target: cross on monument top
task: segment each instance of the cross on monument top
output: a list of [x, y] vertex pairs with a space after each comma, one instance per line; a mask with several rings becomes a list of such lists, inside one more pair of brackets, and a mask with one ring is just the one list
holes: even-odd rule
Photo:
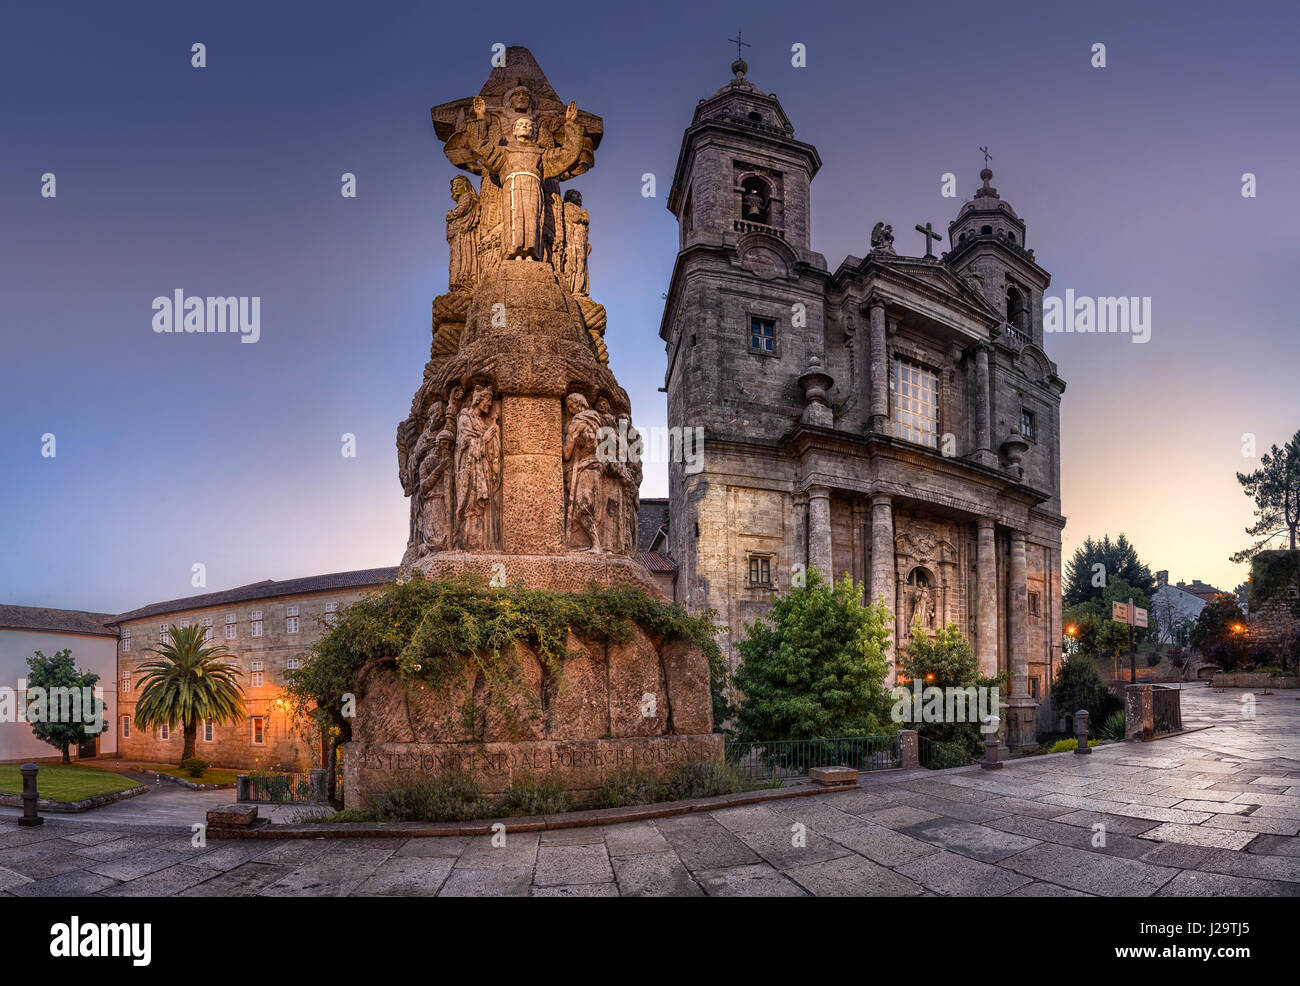
[[738, 28], [737, 37], [733, 39], [728, 39], [729, 42], [737, 44], [737, 59], [743, 59], [743, 53], [742, 48], [752, 46], [752, 44], [742, 41], [743, 35], [742, 33]]
[[926, 251], [924, 259], [937, 259], [933, 254], [931, 250], [932, 241], [937, 240], [941, 241], [942, 237], [939, 233], [934, 231], [930, 222], [927, 222], [924, 226], [916, 225], [915, 229], [926, 237]]
[[985, 168], [987, 168], [990, 160], [991, 160], [991, 156], [989, 153], [987, 146], [982, 146], [978, 148], [981, 152], [985, 160]]

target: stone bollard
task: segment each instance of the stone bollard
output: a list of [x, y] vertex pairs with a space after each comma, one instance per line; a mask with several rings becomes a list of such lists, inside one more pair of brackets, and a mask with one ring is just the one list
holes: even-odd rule
[[23, 804], [23, 815], [18, 821], [19, 826], [30, 827], [43, 825], [44, 820], [38, 813], [37, 773], [39, 768], [36, 764], [29, 762], [22, 765], [20, 770], [23, 780], [22, 800]]
[[326, 770], [322, 768], [313, 768], [309, 771], [310, 785], [310, 795], [313, 802], [320, 804], [327, 801], [326, 783], [327, 775]]
[[899, 738], [900, 767], [904, 769], [920, 767], [918, 734], [916, 730], [900, 730]]
[[248, 775], [244, 774], [239, 774], [236, 779], [236, 802], [247, 802], [251, 800], [251, 788]]
[[1000, 742], [998, 738], [998, 728], [1001, 720], [996, 716], [988, 716], [984, 721], [986, 729], [985, 752], [985, 759], [980, 763], [981, 769], [1001, 769], [1003, 765], [1001, 758]]
[[1089, 722], [1089, 714], [1087, 710], [1078, 710], [1075, 714], [1076, 735], [1078, 745], [1074, 752], [1077, 756], [1089, 754], [1093, 751], [1088, 744]]

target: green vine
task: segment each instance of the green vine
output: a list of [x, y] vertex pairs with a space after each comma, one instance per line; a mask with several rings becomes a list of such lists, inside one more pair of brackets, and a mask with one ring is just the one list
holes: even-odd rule
[[[347, 607], [315, 646], [310, 662], [353, 668], [353, 679], [364, 668], [393, 663], [401, 679], [443, 691], [456, 684], [464, 685], [473, 671], [483, 678], [487, 700], [510, 722], [516, 720], [513, 701], [525, 696], [535, 712], [535, 701], [521, 685], [520, 647], [534, 652], [547, 675], [561, 677], [570, 633], [581, 639], [625, 642], [638, 627], [657, 642], [683, 638], [700, 646], [709, 660], [714, 690], [715, 724], [725, 720], [725, 665], [715, 636], [721, 628], [713, 624], [713, 613], [692, 617], [682, 606], [664, 602], [635, 587], [591, 588], [570, 593], [513, 586], [493, 587], [470, 575], [434, 582], [417, 573], [404, 580], [390, 584]], [[474, 713], [472, 696], [467, 696], [462, 712], [469, 725]], [[721, 701], [724, 715], [717, 717]]]

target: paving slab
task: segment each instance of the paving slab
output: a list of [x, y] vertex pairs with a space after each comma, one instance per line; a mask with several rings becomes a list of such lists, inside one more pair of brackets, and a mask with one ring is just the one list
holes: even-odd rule
[[1179, 870], [1048, 843], [1042, 843], [1002, 861], [1001, 866], [1044, 881], [1102, 896], [1151, 896], [1177, 874]]
[[920, 841], [932, 844], [984, 862], [994, 862], [1016, 854], [1038, 844], [1038, 840], [1006, 832], [986, 826], [950, 819], [923, 823], [906, 830], [905, 833]]
[[917, 896], [925, 890], [920, 884], [889, 869], [858, 855], [850, 855], [842, 858], [796, 867], [785, 871], [788, 877], [814, 895], [821, 897], [840, 897]]
[[611, 861], [621, 895], [630, 897], [703, 896], [704, 892], [673, 851], [612, 857]]
[[380, 864], [368, 878], [353, 891], [353, 896], [371, 896], [430, 897], [435, 896], [451, 873], [455, 860], [449, 857], [419, 856], [399, 856], [394, 854]]
[[1032, 882], [1031, 878], [1002, 868], [948, 852], [939, 852], [896, 867], [897, 872], [914, 880], [928, 889], [947, 896], [1001, 896]]
[[603, 840], [596, 844], [566, 845], [542, 845], [538, 850], [533, 882], [534, 886], [554, 886], [613, 882], [614, 875]]

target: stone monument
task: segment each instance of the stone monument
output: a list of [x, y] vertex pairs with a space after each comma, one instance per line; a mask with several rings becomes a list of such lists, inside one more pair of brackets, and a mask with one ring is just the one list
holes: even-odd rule
[[[601, 118], [561, 102], [527, 49], [511, 46], [477, 95], [433, 107], [433, 123], [448, 161], [480, 181], [459, 174], [450, 182], [454, 207], [445, 214], [450, 258], [448, 291], [434, 298], [431, 357], [397, 437], [399, 478], [411, 502], [409, 536], [401, 567], [436, 579], [471, 573], [487, 581], [567, 592], [632, 585], [662, 600], [662, 594], [637, 557], [636, 515], [641, 474], [628, 396], [607, 366], [604, 309], [589, 297], [589, 215], [575, 189], [562, 195], [562, 184], [591, 168], [603, 133]], [[353, 742], [344, 747], [347, 806], [362, 806], [374, 791], [454, 768], [469, 770], [486, 793], [500, 792], [521, 775], [558, 779], [575, 792], [591, 792], [613, 770], [632, 767], [662, 776], [682, 761], [721, 758], [721, 736], [713, 734], [708, 661], [698, 645], [657, 638], [639, 628], [627, 642], [573, 639], [557, 681], [531, 653], [519, 653], [522, 715], [504, 716], [486, 700], [482, 680], [436, 694], [381, 668], [360, 684]]]

